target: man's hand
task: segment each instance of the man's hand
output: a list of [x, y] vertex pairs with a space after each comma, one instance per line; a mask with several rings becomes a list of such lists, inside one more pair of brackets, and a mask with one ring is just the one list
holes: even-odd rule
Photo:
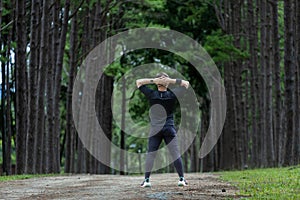
[[181, 85], [182, 86], [186, 88], [187, 90], [189, 86], [189, 82], [184, 80], [182, 80]]
[[[154, 83], [158, 85], [168, 86], [170, 84], [174, 84], [176, 83], [176, 79], [174, 79], [167, 77], [159, 77], [161, 78], [156, 78], [154, 79]], [[180, 86], [185, 87], [187, 90], [189, 86], [189, 82], [185, 80], [181, 80]]]
[[170, 79], [171, 78], [165, 77], [158, 77], [160, 78], [155, 78], [154, 81], [155, 84], [160, 85], [167, 86], [170, 82], [169, 78]]

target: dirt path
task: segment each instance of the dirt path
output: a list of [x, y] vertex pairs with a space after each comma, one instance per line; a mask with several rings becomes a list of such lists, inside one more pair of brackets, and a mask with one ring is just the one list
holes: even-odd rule
[[192, 174], [185, 174], [190, 186], [185, 187], [177, 187], [177, 174], [154, 174], [151, 176], [152, 188], [140, 188], [140, 184], [143, 179], [143, 176], [130, 176], [108, 175], [81, 175], [63, 176], [38, 178], [23, 180], [0, 182], [0, 199], [10, 200], [13, 199], [65, 199], [93, 199], [97, 200], [102, 199], [109, 199], [113, 200], [118, 199], [159, 199], [163, 200], [172, 199], [235, 199], [239, 198], [236, 196], [237, 190], [228, 183], [220, 181], [217, 175], [196, 173]]

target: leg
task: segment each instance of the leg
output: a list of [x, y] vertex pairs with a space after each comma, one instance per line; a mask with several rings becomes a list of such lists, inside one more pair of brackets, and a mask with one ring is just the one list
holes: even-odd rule
[[146, 170], [145, 175], [145, 179], [149, 178], [151, 173], [152, 168], [154, 163], [154, 160], [156, 156], [156, 152], [161, 144], [162, 138], [158, 133], [157, 135], [153, 136], [150, 137], [148, 143], [148, 152], [146, 156], [146, 161], [145, 165]]
[[178, 147], [178, 143], [176, 135], [176, 132], [174, 128], [172, 127], [171, 127], [166, 130], [164, 140], [173, 159], [175, 160], [174, 163], [175, 168], [179, 176], [180, 177], [184, 177], [182, 160], [181, 159], [180, 153]]

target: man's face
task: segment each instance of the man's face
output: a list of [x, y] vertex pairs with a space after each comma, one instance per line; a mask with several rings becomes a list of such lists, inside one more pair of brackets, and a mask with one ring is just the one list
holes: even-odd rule
[[[167, 88], [168, 86], [168, 84], [157, 84], [157, 87], [160, 88]], [[156, 77], [161, 79], [165, 78], [168, 78], [168, 76], [163, 75], [159, 77]]]

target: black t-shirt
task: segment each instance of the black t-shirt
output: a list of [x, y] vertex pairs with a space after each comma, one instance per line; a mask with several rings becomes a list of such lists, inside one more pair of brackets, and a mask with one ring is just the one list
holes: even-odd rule
[[174, 107], [178, 97], [182, 96], [184, 92], [187, 89], [184, 87], [178, 87], [171, 90], [163, 91], [153, 90], [149, 88], [145, 85], [143, 85], [139, 87], [140, 91], [146, 96], [150, 103], [151, 108], [149, 113], [150, 117], [151, 125], [153, 127], [174, 126], [174, 116], [173, 118]]

